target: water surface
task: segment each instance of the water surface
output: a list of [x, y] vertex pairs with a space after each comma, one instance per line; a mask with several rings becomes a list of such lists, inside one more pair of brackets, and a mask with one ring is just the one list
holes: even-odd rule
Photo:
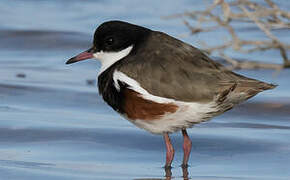
[[[0, 104], [0, 180], [40, 179], [45, 180], [103, 179], [164, 179], [165, 146], [161, 136], [152, 135], [135, 127], [112, 111], [101, 99], [94, 84], [100, 65], [95, 61], [82, 62], [68, 66], [64, 64], [67, 59], [90, 46], [94, 29], [103, 21], [114, 19], [120, 19], [165, 32], [177, 37], [188, 31], [181, 20], [165, 20], [160, 17], [187, 10], [204, 8], [209, 2], [193, 1], [188, 0], [178, 1], [171, 0], [166, 2], [150, 0], [146, 1], [93, 1], [37, 0], [19, 1], [2, 0], [0, 4]], [[284, 70], [279, 73], [269, 70], [258, 70], [256, 71], [239, 71], [239, 73], [280, 85], [275, 90], [264, 92], [233, 110], [206, 123], [200, 124], [189, 130], [193, 145], [188, 172], [191, 179], [274, 179], [290, 179], [290, 119], [289, 70]], [[176, 152], [172, 173], [172, 179], [182, 179], [182, 170], [179, 166], [182, 161], [182, 142], [181, 133], [171, 135]], [[273, 51], [265, 53], [256, 53], [253, 58], [273, 62], [279, 61], [279, 53]], [[197, 46], [199, 40], [216, 41], [215, 35], [204, 36], [200, 35], [182, 39]], [[248, 30], [243, 26], [246, 37], [255, 36], [256, 30]], [[289, 40], [289, 31], [280, 31], [280, 35]], [[283, 7], [289, 7], [288, 1], [283, 1]], [[233, 53], [237, 57], [241, 56]]]

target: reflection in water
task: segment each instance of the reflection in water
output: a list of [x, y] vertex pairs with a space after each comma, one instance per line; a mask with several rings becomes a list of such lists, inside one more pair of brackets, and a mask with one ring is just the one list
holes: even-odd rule
[[[136, 180], [170, 180], [174, 178], [173, 176], [172, 178], [172, 173], [171, 169], [173, 168], [170, 167], [168, 168], [164, 168], [165, 172], [165, 177], [164, 179], [162, 178], [148, 178], [134, 179]], [[182, 167], [183, 179], [185, 180], [189, 180], [188, 166], [184, 167]]]
[[183, 175], [184, 180], [188, 180], [189, 179], [188, 174], [189, 176], [188, 170], [188, 166], [186, 167], [182, 167]]
[[172, 172], [171, 171], [172, 167], [165, 167], [165, 174], [166, 180], [170, 180], [172, 176]]
[[[182, 166], [183, 179], [186, 180], [190, 179], [188, 177], [189, 174], [188, 171], [188, 166]], [[171, 168], [172, 167], [168, 168], [165, 168], [165, 178], [166, 176], [165, 180], [171, 180], [172, 175]]]

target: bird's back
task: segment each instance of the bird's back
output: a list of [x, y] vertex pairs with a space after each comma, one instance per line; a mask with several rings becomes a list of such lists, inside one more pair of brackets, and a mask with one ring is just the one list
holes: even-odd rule
[[232, 103], [238, 103], [251, 97], [262, 91], [274, 88], [275, 85], [270, 84], [246, 77], [235, 73], [227, 69], [222, 65], [212, 60], [206, 55], [198, 49], [164, 33], [153, 31], [143, 46], [138, 48], [138, 59], [133, 55], [125, 59], [118, 69], [137, 81], [145, 89], [153, 95], [186, 102], [210, 102], [214, 100], [221, 102], [222, 100], [226, 100]]

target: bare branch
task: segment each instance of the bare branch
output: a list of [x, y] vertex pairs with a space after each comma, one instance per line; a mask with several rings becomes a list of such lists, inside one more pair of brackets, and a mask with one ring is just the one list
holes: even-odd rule
[[[213, 3], [209, 7], [202, 11], [198, 11], [186, 12], [182, 14], [177, 14], [168, 18], [181, 18], [185, 17], [190, 20], [184, 20], [184, 24], [189, 28], [192, 34], [213, 32], [219, 29], [223, 29], [227, 31], [231, 38], [221, 44], [213, 46], [208, 46], [205, 42], [201, 43], [205, 51], [210, 54], [216, 52], [230, 64], [232, 68], [268, 68], [275, 69], [290, 68], [290, 62], [287, 56], [287, 52], [290, 48], [289, 44], [283, 42], [271, 32], [272, 30], [285, 28], [290, 30], [290, 13], [279, 8], [275, 3], [270, 0], [264, 0], [266, 5], [253, 2], [250, 0], [234, 0], [230, 2], [226, 2], [226, 0], [213, 0]], [[279, 50], [283, 63], [282, 65], [276, 64], [261, 63], [256, 61], [244, 62], [237, 61], [226, 55], [225, 51], [230, 48], [240, 53], [250, 53], [260, 51], [266, 51], [272, 49]], [[263, 40], [246, 40], [239, 37], [239, 31], [233, 26], [232, 22], [240, 22], [254, 25], [262, 32], [266, 35], [267, 39]], [[198, 26], [192, 26], [190, 21], [194, 21]]]

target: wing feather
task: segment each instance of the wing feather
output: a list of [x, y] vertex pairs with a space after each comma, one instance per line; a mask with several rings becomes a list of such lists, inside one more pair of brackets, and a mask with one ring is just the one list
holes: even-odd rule
[[220, 64], [212, 60], [200, 50], [196, 48], [163, 33], [159, 32], [153, 32], [144, 44], [139, 46], [134, 54], [127, 57], [118, 68], [118, 70], [124, 73], [138, 82], [146, 90], [153, 95], [187, 102], [208, 102], [213, 101], [216, 97], [221, 96], [222, 98], [223, 93], [230, 91], [234, 85], [237, 90], [240, 84], [244, 85], [248, 84], [254, 88], [260, 88], [254, 83], [264, 83], [259, 81], [239, 75], [228, 70]]

